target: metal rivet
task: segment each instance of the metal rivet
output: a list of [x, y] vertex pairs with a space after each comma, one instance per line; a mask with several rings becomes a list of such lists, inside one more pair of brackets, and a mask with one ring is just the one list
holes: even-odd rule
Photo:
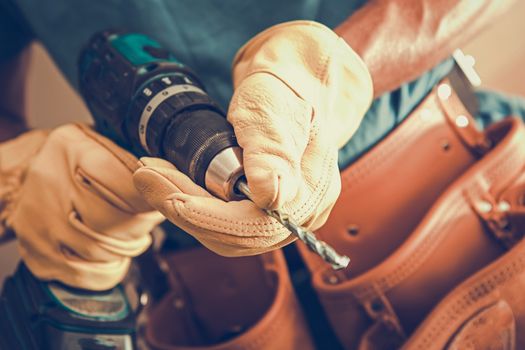
[[482, 213], [488, 213], [492, 211], [492, 204], [486, 201], [480, 201], [476, 206], [478, 210]]
[[469, 125], [469, 121], [467, 117], [464, 115], [460, 115], [456, 117], [455, 122], [458, 127], [461, 128], [467, 127]]
[[439, 85], [437, 91], [438, 97], [442, 100], [446, 100], [450, 97], [452, 92], [451, 87], [447, 84], [444, 83]]
[[169, 266], [165, 261], [161, 260], [159, 263], [159, 266], [162, 272], [163, 271], [164, 273], [168, 273], [170, 270]]
[[498, 203], [498, 210], [504, 212], [506, 212], [510, 210], [511, 208], [511, 206], [509, 202], [503, 200]]
[[142, 293], [140, 296], [139, 301], [142, 306], [148, 305], [147, 304], [149, 300], [149, 298], [147, 294], [146, 293]]
[[184, 301], [182, 299], [178, 298], [174, 300], [173, 305], [176, 309], [182, 309], [184, 306]]
[[441, 146], [444, 151], [448, 151], [449, 150], [451, 146], [449, 140], [443, 140], [441, 144]]
[[335, 275], [330, 275], [328, 278], [328, 283], [334, 285], [338, 283], [339, 282], [339, 278]]
[[351, 235], [352, 236], [357, 236], [359, 233], [359, 226], [352, 224], [347, 227], [347, 233]]

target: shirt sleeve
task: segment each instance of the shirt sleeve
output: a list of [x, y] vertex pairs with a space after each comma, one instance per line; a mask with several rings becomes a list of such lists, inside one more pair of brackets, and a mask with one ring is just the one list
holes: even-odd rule
[[20, 52], [33, 38], [32, 32], [17, 9], [14, 4], [7, 0], [0, 0], [0, 64], [10, 59]]
[[476, 119], [479, 124], [482, 128], [485, 128], [492, 124], [510, 116], [519, 118], [525, 121], [525, 98], [518, 96], [508, 95], [493, 91], [482, 90], [475, 92], [479, 103], [479, 110]]

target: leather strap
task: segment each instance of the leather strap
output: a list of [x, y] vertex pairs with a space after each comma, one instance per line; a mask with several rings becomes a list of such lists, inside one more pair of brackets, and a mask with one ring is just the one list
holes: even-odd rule
[[[443, 111], [445, 116], [451, 127], [465, 144], [465, 146], [473, 152], [478, 158], [491, 149], [491, 142], [486, 138], [485, 134], [477, 129], [475, 120], [462, 103], [454, 86], [451, 80], [447, 78], [442, 81], [437, 87], [438, 102]], [[469, 91], [463, 91], [464, 96]]]
[[377, 323], [381, 323], [388, 329], [396, 334], [401, 339], [406, 338], [406, 334], [396, 313], [390, 301], [381, 288], [377, 285], [373, 285], [374, 293], [374, 297], [365, 297], [361, 299], [356, 295], [360, 301], [368, 315], [372, 319]]
[[523, 172], [517, 176], [516, 180], [497, 197], [488, 192], [481, 200], [471, 204], [476, 212], [485, 223], [489, 231], [497, 241], [501, 243], [506, 249], [510, 249], [523, 239], [525, 232], [525, 167]]

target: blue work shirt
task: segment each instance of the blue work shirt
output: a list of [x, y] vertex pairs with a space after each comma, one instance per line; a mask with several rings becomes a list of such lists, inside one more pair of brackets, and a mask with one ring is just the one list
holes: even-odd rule
[[[203, 82], [210, 94], [226, 110], [232, 94], [231, 62], [238, 49], [247, 41], [262, 30], [281, 22], [301, 19], [318, 21], [333, 29], [367, 2], [364, 0], [345, 1], [327, 0], [296, 0], [292, 1], [272, 0], [261, 1], [239, 0], [208, 1], [190, 0], [158, 0], [154, 1], [136, 0], [58, 0], [54, 1], [24, 0], [0, 0], [0, 60], [11, 56], [33, 37], [41, 41], [73, 87], [77, 85], [77, 60], [81, 49], [95, 32], [111, 28], [115, 28], [144, 33], [155, 39], [175, 54], [178, 59], [192, 68]], [[400, 123], [428, 93], [436, 83], [446, 75], [454, 65], [450, 58], [417, 79], [402, 86], [397, 90], [383, 95], [376, 99], [353, 137], [340, 151], [339, 167], [345, 167], [384, 137]], [[491, 108], [505, 111], [505, 98], [491, 98]], [[480, 102], [482, 110], [486, 110], [482, 93]], [[485, 121], [493, 119], [491, 115], [485, 116]]]

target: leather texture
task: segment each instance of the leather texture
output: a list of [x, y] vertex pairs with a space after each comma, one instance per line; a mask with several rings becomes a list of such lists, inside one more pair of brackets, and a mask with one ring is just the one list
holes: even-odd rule
[[[336, 247], [342, 253], [351, 257], [352, 261], [350, 267], [344, 271], [345, 278], [354, 278], [375, 266], [396, 250], [414, 229], [438, 197], [456, 178], [477, 161], [487, 143], [482, 139], [475, 142], [465, 140], [459, 132], [455, 122], [455, 115], [464, 115], [469, 122], [467, 128], [471, 130], [468, 134], [483, 135], [476, 131], [474, 122], [454, 93], [448, 80], [443, 80], [422, 102], [400, 126], [353, 164], [342, 172], [342, 192], [326, 224], [316, 232], [319, 237]], [[329, 275], [331, 271], [322, 260], [303, 249], [306, 261], [311, 271], [326, 270]], [[460, 111], [452, 111], [452, 107], [444, 107], [450, 104], [457, 105]], [[442, 98], [437, 92], [442, 90]]]
[[58, 128], [50, 132], [37, 131], [29, 132], [10, 142], [0, 145], [0, 201], [2, 208], [2, 225], [16, 232], [20, 254], [31, 271], [41, 280], [57, 280], [74, 287], [96, 290], [108, 289], [119, 283], [127, 272], [132, 257], [138, 255], [147, 248], [151, 241], [150, 230], [164, 219], [161, 214], [153, 210], [140, 196], [133, 184], [132, 175], [136, 167], [137, 159], [107, 139], [99, 135], [86, 125], [70, 124]]
[[[328, 222], [318, 233], [322, 238], [354, 260], [347, 271], [335, 272], [303, 247], [298, 246], [312, 274], [312, 283], [338, 337], [346, 349], [397, 349], [418, 328], [413, 337], [406, 345], [406, 349], [443, 349], [447, 345], [468, 349], [467, 344], [475, 344], [472, 334], [480, 334], [480, 322], [491, 314], [498, 318], [493, 321], [507, 335], [500, 339], [497, 333], [483, 332], [489, 344], [506, 344], [523, 348], [525, 344], [514, 329], [525, 331], [525, 326], [518, 322], [513, 325], [507, 306], [520, 321], [525, 301], [517, 295], [524, 276], [519, 276], [523, 255], [506, 250], [520, 240], [524, 227], [522, 214], [525, 165], [525, 128], [520, 120], [510, 118], [490, 127], [483, 135], [473, 127], [473, 120], [445, 80], [435, 90], [399, 128], [343, 174], [343, 192]], [[483, 268], [491, 270], [493, 275], [506, 271], [490, 282], [478, 283], [476, 292], [467, 278], [487, 282]], [[478, 302], [484, 293], [483, 288], [494, 293], [490, 302]], [[426, 322], [418, 326], [451, 290], [444, 302], [447, 306], [438, 306]], [[454, 333], [469, 319], [462, 332], [452, 341]], [[456, 300], [456, 305], [446, 304], [448, 299]], [[465, 280], [466, 286], [453, 290]], [[497, 304], [502, 300], [509, 305]]]
[[[469, 254], [477, 257], [468, 259], [472, 269], [480, 265], [481, 269], [456, 287], [437, 305], [403, 347], [407, 349], [525, 349], [525, 297], [523, 293], [525, 286], [525, 242], [523, 238], [525, 231], [525, 129], [521, 120], [510, 120], [494, 126], [490, 131], [496, 139], [506, 136], [487, 158], [487, 166], [474, 176], [474, 170], [469, 171], [475, 178], [463, 197], [471, 205], [465, 212], [467, 220], [461, 219], [467, 226], [455, 234], [474, 234], [476, 238], [463, 247], [454, 249], [453, 254]], [[488, 256], [496, 256], [487, 264], [480, 264]], [[468, 267], [455, 266], [462, 274]], [[488, 237], [489, 241], [479, 244]], [[460, 273], [456, 272], [452, 274], [459, 277]]]
[[330, 29], [316, 22], [296, 21], [274, 26], [256, 36], [240, 49], [233, 63], [234, 94], [227, 114], [243, 152], [244, 169], [255, 204], [249, 201], [225, 202], [212, 197], [208, 192], [197, 186], [168, 163], [153, 159], [142, 159], [142, 168], [137, 171], [134, 178], [137, 187], [149, 202], [175, 224], [193, 235], [207, 247], [222, 255], [229, 256], [252, 255], [281, 247], [295, 239], [289, 232], [258, 208], [282, 208], [298, 222], [312, 229], [320, 227], [326, 220], [340, 192], [340, 178], [337, 163], [337, 150], [356, 130], [372, 100], [372, 82], [365, 65], [354, 51]]
[[145, 331], [145, 339], [152, 350], [210, 349], [217, 350], [250, 349], [314, 349], [313, 344], [289, 279], [285, 261], [281, 251], [275, 251], [254, 257], [223, 258], [203, 248], [196, 248], [188, 251], [167, 253], [161, 259], [161, 264], [165, 266], [169, 276], [170, 291], [146, 311], [149, 319]]
[[[288, 203], [288, 212], [294, 213], [298, 221], [305, 221], [304, 213], [296, 213], [304, 201], [318, 202], [325, 187], [332, 186], [338, 169], [332, 167], [337, 158], [337, 149], [345, 144], [355, 132], [372, 101], [373, 91], [372, 81], [366, 65], [344, 40], [327, 27], [319, 23], [310, 21], [291, 21], [271, 27], [254, 37], [238, 51], [233, 63], [234, 94], [228, 112], [228, 119], [233, 126], [243, 153], [245, 172], [255, 203], [262, 208], [277, 209]], [[333, 204], [337, 197], [330, 197], [328, 203]], [[321, 212], [328, 207], [318, 205]]]
[[13, 211], [15, 200], [22, 186], [22, 182], [24, 178], [31, 161], [39, 151], [44, 143], [48, 135], [48, 130], [34, 130], [23, 134], [12, 140], [5, 142], [0, 145], [0, 238], [6, 237], [9, 233], [9, 229], [7, 225], [7, 219]]
[[[525, 228], [525, 126], [520, 119], [507, 118], [480, 133], [448, 81], [444, 80], [396, 130], [343, 173], [343, 192], [326, 225], [317, 232], [319, 236], [353, 259], [349, 269], [337, 272], [301, 244], [297, 246], [312, 276], [311, 280], [332, 327], [345, 349], [374, 350], [399, 349], [417, 350], [500, 349], [525, 349], [525, 243], [522, 239]], [[146, 338], [154, 349], [306, 349], [313, 347], [290, 285], [281, 252], [276, 251], [255, 257], [222, 260], [204, 249], [183, 253], [174, 253], [166, 258], [171, 278], [171, 292], [151, 308]], [[268, 267], [273, 266], [283, 284], [268, 284]], [[281, 289], [286, 290], [287, 299], [278, 297]], [[277, 287], [276, 297], [270, 296]], [[206, 289], [213, 285], [214, 293]], [[266, 259], [275, 261], [268, 266]], [[227, 279], [230, 289], [224, 288]], [[270, 324], [277, 324], [278, 332]]]

